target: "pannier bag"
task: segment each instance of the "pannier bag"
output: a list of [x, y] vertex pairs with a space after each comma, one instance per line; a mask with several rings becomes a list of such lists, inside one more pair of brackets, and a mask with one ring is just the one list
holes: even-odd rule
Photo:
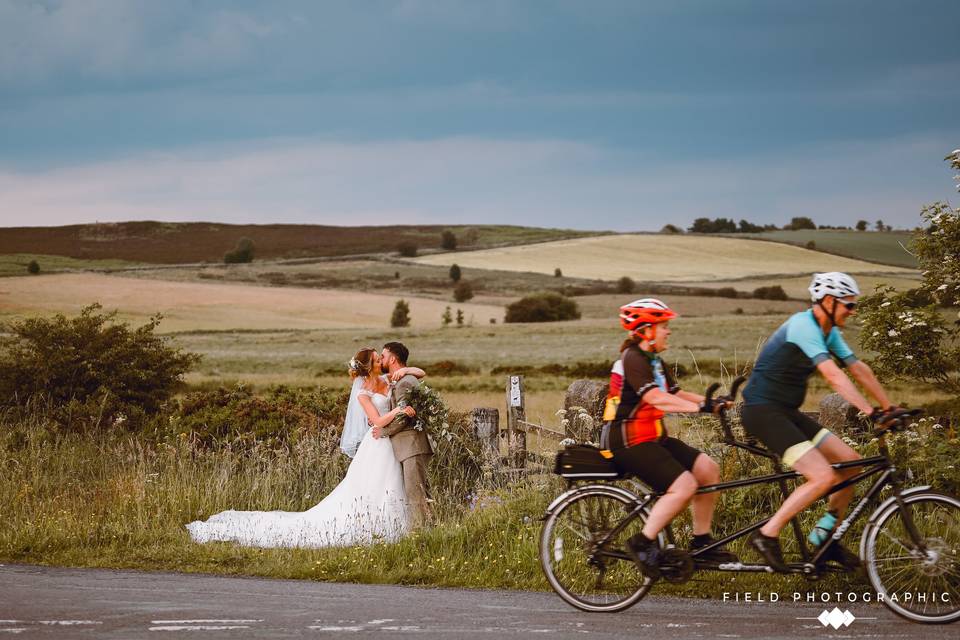
[[579, 444], [574, 444], [566, 447], [557, 454], [554, 473], [568, 479], [613, 479], [621, 477], [614, 465], [611, 452], [589, 445]]

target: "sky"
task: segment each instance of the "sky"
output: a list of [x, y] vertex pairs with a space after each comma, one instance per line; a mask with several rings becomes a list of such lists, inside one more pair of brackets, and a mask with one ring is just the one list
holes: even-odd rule
[[923, 204], [957, 197], [945, 155], [960, 145], [960, 49], [957, 45], [960, 2], [715, 0], [626, 1], [500, 0], [0, 0], [0, 226], [38, 226], [130, 220], [358, 225], [495, 223], [583, 229], [652, 230], [706, 216], [782, 225], [794, 216], [809, 216], [820, 224], [854, 225], [860, 218], [906, 228], [918, 225]]

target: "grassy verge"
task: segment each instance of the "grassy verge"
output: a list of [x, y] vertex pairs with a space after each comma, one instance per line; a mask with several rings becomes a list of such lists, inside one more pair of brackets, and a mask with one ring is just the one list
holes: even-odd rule
[[[345, 459], [336, 451], [337, 432], [325, 429], [292, 448], [202, 448], [185, 436], [168, 443], [154, 444], [132, 436], [52, 434], [42, 417], [6, 418], [0, 442], [0, 503], [8, 505], [0, 531], [0, 561], [88, 567], [112, 567], [319, 580], [477, 588], [548, 589], [538, 562], [539, 516], [564, 486], [549, 473], [505, 485], [487, 475], [467, 486], [455, 465], [434, 462], [433, 471], [438, 525], [396, 543], [338, 549], [255, 549], [220, 543], [201, 545], [192, 543], [182, 525], [227, 508], [303, 510], [319, 501], [342, 477]], [[810, 585], [801, 579], [745, 575], [703, 574], [685, 585], [657, 585], [657, 592], [698, 597], [721, 597], [723, 592], [754, 590], [805, 591]], [[738, 526], [769, 498], [762, 491], [723, 496], [717, 525], [722, 531]], [[710, 441], [710, 426], [693, 422], [682, 425], [685, 439]], [[837, 588], [866, 585], [861, 577], [851, 575], [824, 583]], [[720, 453], [726, 469], [734, 474], [752, 470]]]

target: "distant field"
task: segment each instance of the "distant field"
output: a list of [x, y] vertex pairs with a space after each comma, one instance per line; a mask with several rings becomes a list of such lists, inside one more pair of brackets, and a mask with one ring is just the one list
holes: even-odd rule
[[247, 237], [254, 241], [256, 258], [261, 259], [288, 258], [395, 252], [401, 242], [412, 242], [421, 249], [439, 249], [441, 232], [448, 228], [457, 235], [460, 248], [500, 246], [595, 235], [595, 232], [510, 226], [479, 225], [475, 226], [453, 225], [342, 227], [314, 225], [236, 225], [205, 223], [166, 223], [144, 221], [136, 222], [92, 224], [55, 227], [0, 228], [0, 254], [37, 253], [60, 255], [81, 259], [116, 259], [147, 263], [169, 264], [207, 262], [222, 262], [224, 253], [232, 249], [240, 238]]
[[446, 265], [456, 262], [461, 266], [542, 273], [553, 273], [557, 267], [567, 276], [612, 280], [628, 276], [639, 282], [696, 282], [778, 275], [797, 275], [836, 270], [855, 274], [877, 272], [911, 273], [910, 270], [873, 264], [859, 260], [826, 254], [785, 244], [723, 237], [639, 234], [595, 237], [477, 251], [460, 254], [439, 254], [417, 258], [415, 262], [421, 264]]
[[[772, 301], [756, 299], [741, 299], [707, 296], [659, 296], [684, 318], [723, 316], [741, 313], [745, 315], [785, 315], [803, 309], [807, 304], [796, 300], [782, 301]], [[619, 307], [629, 301], [645, 295], [641, 289], [632, 294], [610, 294], [579, 296], [575, 298], [584, 318], [617, 318]]]
[[[810, 275], [789, 277], [766, 277], [720, 281], [704, 281], [690, 284], [698, 286], [714, 288], [727, 287], [733, 287], [738, 290], [750, 292], [759, 287], [766, 286], [780, 285], [791, 298], [808, 299], [808, 287], [811, 279]], [[917, 271], [915, 275], [910, 273], [890, 275], [866, 275], [856, 274], [855, 278], [863, 294], [870, 294], [874, 292], [875, 287], [882, 284], [892, 286], [900, 290], [915, 288], [920, 283], [920, 275]]]
[[906, 231], [879, 232], [867, 231], [863, 232], [825, 229], [819, 230], [775, 231], [744, 235], [749, 237], [804, 246], [811, 241], [815, 242], [817, 250], [883, 264], [909, 268], [917, 268], [917, 261], [906, 249], [912, 237], [912, 232]]
[[[186, 331], [345, 328], [389, 328], [389, 319], [398, 296], [335, 290], [261, 287], [238, 285], [165, 282], [96, 274], [64, 274], [58, 275], [7, 278], [0, 281], [0, 319], [38, 314], [75, 313], [90, 303], [99, 302], [108, 310], [117, 309], [121, 318], [140, 323], [159, 311], [164, 316], [160, 332]], [[463, 309], [467, 320], [488, 324], [490, 319], [502, 320], [504, 308], [490, 305], [449, 303], [410, 296], [402, 296], [410, 304], [412, 328], [439, 327], [445, 305]]]
[[33, 260], [37, 261], [42, 273], [54, 273], [73, 270], [98, 269], [110, 269], [137, 266], [137, 263], [120, 260], [84, 260], [55, 255], [39, 254], [9, 254], [0, 256], [0, 277], [11, 276], [22, 276], [26, 274], [28, 264]]

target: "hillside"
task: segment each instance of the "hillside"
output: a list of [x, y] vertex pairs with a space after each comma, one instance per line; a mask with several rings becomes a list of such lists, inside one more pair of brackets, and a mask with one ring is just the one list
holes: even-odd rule
[[730, 237], [745, 237], [804, 246], [813, 240], [816, 250], [882, 264], [911, 268], [917, 268], [917, 259], [906, 250], [912, 237], [912, 232], [902, 231], [881, 232], [817, 229], [819, 230], [771, 231], [754, 234], [739, 234]]
[[334, 226], [277, 224], [265, 225], [234, 225], [210, 223], [168, 223], [141, 221], [49, 227], [0, 228], [0, 254], [35, 254], [64, 256], [81, 259], [113, 259], [145, 263], [168, 264], [222, 261], [224, 253], [232, 249], [240, 238], [246, 237], [254, 240], [257, 259], [338, 256], [369, 253], [395, 252], [401, 242], [412, 242], [422, 249], [439, 249], [441, 232], [447, 228], [457, 235], [460, 249], [530, 243], [594, 235], [598, 232], [491, 225], [338, 227]]
[[887, 273], [916, 274], [911, 270], [877, 264], [805, 249], [787, 244], [736, 238], [695, 235], [632, 234], [576, 239], [522, 246], [508, 247], [457, 254], [440, 254], [416, 258], [417, 263], [439, 265], [455, 262], [464, 267], [551, 273], [558, 267], [565, 276], [614, 280], [626, 275], [638, 282], [697, 282], [751, 278], [762, 276], [806, 275], [816, 271], [843, 271], [856, 274], [882, 272]]

